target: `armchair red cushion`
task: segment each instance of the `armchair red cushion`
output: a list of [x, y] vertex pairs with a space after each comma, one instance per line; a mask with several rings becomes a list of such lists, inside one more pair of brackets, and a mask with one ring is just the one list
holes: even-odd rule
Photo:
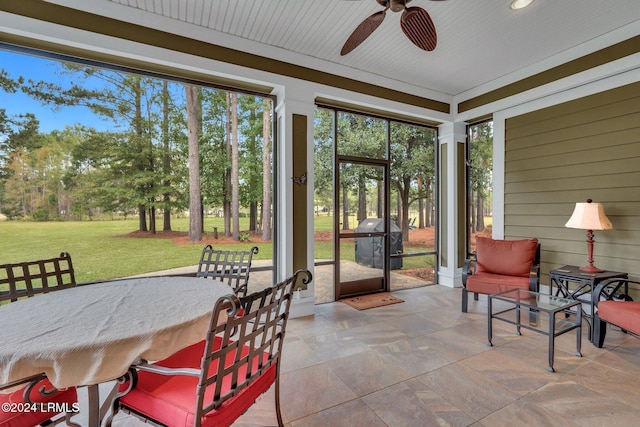
[[[121, 405], [125, 407], [146, 415], [155, 420], [171, 427], [192, 426], [195, 418], [194, 409], [196, 405], [196, 390], [199, 378], [186, 376], [169, 376], [145, 372], [140, 372], [137, 386], [127, 394], [121, 398]], [[247, 387], [243, 389], [235, 396], [225, 401], [217, 410], [207, 413], [202, 420], [202, 426], [227, 426], [231, 424], [254, 403], [257, 398], [267, 390], [274, 383], [278, 366], [274, 364], [263, 373], [260, 378]], [[201, 341], [176, 353], [168, 358], [154, 364], [171, 368], [181, 368], [187, 367], [199, 369], [204, 351], [205, 341]], [[235, 352], [230, 352], [226, 358], [225, 366], [230, 366], [234, 363]], [[205, 402], [212, 402], [213, 387], [208, 387], [205, 393]], [[224, 382], [222, 393], [231, 390], [231, 379], [229, 375]], [[221, 338], [215, 337], [214, 348], [220, 348]], [[217, 368], [216, 363], [211, 364], [209, 375], [213, 374]], [[240, 358], [248, 353], [248, 347], [242, 347]], [[238, 371], [240, 376], [246, 375], [246, 365]], [[255, 373], [257, 367], [255, 362], [253, 369]]]
[[476, 292], [488, 295], [514, 289], [518, 289], [529, 290], [530, 286], [530, 281], [528, 277], [510, 276], [481, 272], [473, 275], [468, 278], [466, 288], [470, 292]]
[[[59, 413], [53, 410], [37, 411], [0, 411], [0, 426], [7, 427], [29, 427], [38, 425], [56, 416]], [[44, 379], [33, 388], [31, 392], [30, 398], [32, 402], [38, 405], [43, 404], [47, 410], [46, 404], [51, 403], [56, 403], [58, 408], [64, 406], [71, 410], [73, 404], [77, 402], [77, 393], [75, 388], [64, 389], [47, 396], [43, 396], [38, 391], [40, 387], [44, 386], [46, 390], [51, 390], [53, 387], [48, 379]], [[9, 394], [0, 394], [0, 404], [11, 403], [15, 403], [24, 404], [23, 394], [25, 389], [23, 388]]]
[[477, 261], [476, 274], [483, 272], [505, 276], [515, 276], [528, 277], [535, 258], [538, 241], [537, 239], [515, 240], [495, 240], [488, 238], [476, 237], [476, 243]]
[[598, 315], [601, 319], [618, 326], [630, 332], [640, 335], [640, 302], [628, 301], [604, 300], [598, 302], [597, 306], [598, 310]]

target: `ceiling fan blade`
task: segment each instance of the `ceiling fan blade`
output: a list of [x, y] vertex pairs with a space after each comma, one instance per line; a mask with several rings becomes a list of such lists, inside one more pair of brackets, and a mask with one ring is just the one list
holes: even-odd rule
[[419, 48], [427, 51], [431, 51], [435, 49], [437, 44], [437, 36], [435, 26], [428, 13], [424, 9], [417, 7], [409, 7], [411, 8], [406, 8], [401, 17], [401, 27], [405, 35]]
[[343, 46], [340, 55], [343, 56], [349, 53], [357, 47], [379, 27], [385, 17], [386, 9], [385, 10], [377, 12], [368, 17], [358, 25], [358, 26], [349, 37]]

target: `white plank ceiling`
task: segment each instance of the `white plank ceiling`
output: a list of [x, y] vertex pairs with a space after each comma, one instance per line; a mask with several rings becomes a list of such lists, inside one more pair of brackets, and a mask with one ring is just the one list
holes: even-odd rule
[[400, 13], [387, 12], [384, 22], [365, 42], [348, 55], [341, 57], [340, 50], [344, 42], [362, 20], [383, 8], [374, 0], [91, 0], [95, 3], [107, 1], [122, 7], [131, 8], [212, 30], [211, 39], [215, 44], [216, 34], [222, 33], [265, 45], [265, 51], [275, 58], [279, 52], [290, 62], [293, 57], [296, 63], [322, 69], [322, 64], [335, 64], [383, 76], [449, 95], [456, 95], [557, 55], [614, 31], [621, 32], [638, 27], [640, 19], [640, 0], [537, 0], [527, 9], [516, 11], [510, 9], [510, 0], [450, 0], [446, 1], [414, 0], [408, 5], [421, 7], [428, 11], [437, 28], [438, 42], [436, 50], [429, 52], [421, 51], [405, 37], [400, 27]]

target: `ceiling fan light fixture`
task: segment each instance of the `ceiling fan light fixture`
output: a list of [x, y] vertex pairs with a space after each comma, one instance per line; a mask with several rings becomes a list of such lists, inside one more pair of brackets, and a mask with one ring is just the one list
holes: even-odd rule
[[534, 0], [513, 0], [511, 4], [511, 9], [516, 10], [522, 9], [528, 6], [533, 3]]

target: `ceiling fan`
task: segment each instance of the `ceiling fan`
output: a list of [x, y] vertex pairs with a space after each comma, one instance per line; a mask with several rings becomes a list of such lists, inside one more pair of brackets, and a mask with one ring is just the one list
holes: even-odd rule
[[[359, 24], [347, 40], [341, 50], [341, 56], [348, 54], [357, 47], [377, 29], [385, 18], [387, 10], [394, 12], [402, 12], [400, 23], [402, 30], [409, 40], [422, 50], [429, 51], [434, 50], [437, 44], [437, 36], [435, 26], [428, 13], [423, 9], [419, 7], [406, 7], [411, 0], [375, 0], [385, 9], [371, 15]], [[445, 1], [443, 0], [431, 0], [434, 1]]]

